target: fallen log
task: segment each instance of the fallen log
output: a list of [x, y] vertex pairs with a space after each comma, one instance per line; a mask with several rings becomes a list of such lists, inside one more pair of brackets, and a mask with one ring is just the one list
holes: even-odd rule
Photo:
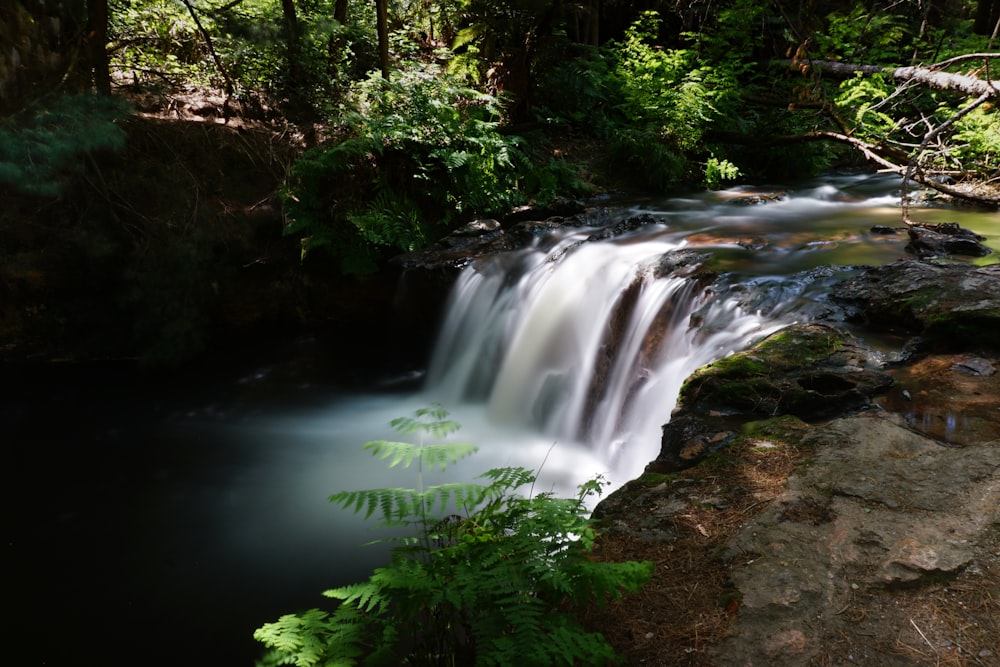
[[[883, 72], [898, 81], [915, 83], [936, 90], [958, 93], [971, 97], [977, 97], [985, 95], [989, 98], [1000, 97], [1000, 83], [995, 82], [988, 76], [990, 62], [995, 59], [1000, 59], [1000, 53], [969, 54], [928, 66], [904, 66], [900, 67], [854, 64], [831, 61], [822, 61], [802, 59], [776, 61], [805, 73], [814, 70], [842, 77], [848, 77], [860, 73], [867, 76]], [[960, 74], [944, 71], [944, 67], [952, 66], [961, 62], [981, 59], [985, 64], [982, 69], [987, 75], [985, 79], [969, 74]]]

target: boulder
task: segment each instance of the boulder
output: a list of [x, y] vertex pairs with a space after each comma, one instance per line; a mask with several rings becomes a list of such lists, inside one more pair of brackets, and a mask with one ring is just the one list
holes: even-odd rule
[[892, 378], [880, 369], [881, 361], [876, 355], [847, 333], [830, 325], [810, 323], [792, 325], [763, 339], [748, 350], [734, 354], [701, 368], [691, 375], [682, 387], [677, 407], [670, 421], [664, 428], [660, 455], [647, 467], [648, 471], [667, 472], [690, 466], [732, 441], [746, 421], [789, 414], [807, 422], [828, 418], [868, 406], [872, 395], [892, 384]]
[[910, 240], [905, 249], [920, 258], [948, 257], [955, 255], [977, 257], [982, 257], [991, 254], [992, 250], [981, 243], [987, 238], [953, 223], [941, 223], [936, 225], [920, 224], [913, 224], [908, 227], [908, 233]]
[[847, 307], [849, 320], [880, 330], [915, 335], [914, 346], [938, 349], [970, 350], [976, 348], [995, 349], [1000, 342], [996, 333], [1000, 327], [1000, 265], [994, 264], [981, 267], [957, 262], [900, 260], [887, 265], [864, 268], [855, 276], [835, 286], [830, 298]]

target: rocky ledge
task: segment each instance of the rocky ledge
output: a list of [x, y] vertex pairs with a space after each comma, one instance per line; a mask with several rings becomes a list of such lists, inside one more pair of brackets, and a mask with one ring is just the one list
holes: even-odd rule
[[[644, 475], [610, 495], [594, 512], [605, 528], [601, 554], [655, 559], [658, 568], [645, 604], [628, 606], [630, 631], [615, 638], [630, 663], [669, 665], [1000, 665], [1000, 378], [999, 374], [1000, 268], [907, 259], [892, 265], [865, 269], [838, 286], [833, 297], [846, 307], [849, 320], [864, 331], [889, 330], [907, 340], [898, 361], [888, 364], [839, 323], [796, 324], [761, 341], [751, 349], [702, 368], [688, 379], [663, 438], [662, 451]], [[677, 596], [677, 616], [668, 620], [652, 615], [653, 600]]]

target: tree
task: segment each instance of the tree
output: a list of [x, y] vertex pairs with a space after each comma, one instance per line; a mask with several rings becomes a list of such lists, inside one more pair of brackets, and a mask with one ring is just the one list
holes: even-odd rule
[[[910, 151], [902, 151], [900, 141], [893, 142], [891, 136], [872, 136], [869, 140], [859, 136], [858, 127], [845, 128], [845, 132], [816, 131], [801, 138], [806, 139], [828, 139], [845, 143], [860, 151], [866, 158], [878, 164], [884, 170], [897, 173], [903, 177], [903, 221], [909, 224], [906, 187], [911, 180], [954, 197], [990, 206], [1000, 206], [1000, 197], [959, 190], [947, 184], [957, 176], [968, 178], [976, 176], [976, 167], [971, 164], [960, 164], [952, 159], [957, 152], [943, 143], [949, 133], [957, 129], [960, 121], [990, 101], [1000, 99], [1000, 85], [989, 78], [990, 64], [1000, 58], [1000, 54], [978, 53], [958, 56], [927, 67], [917, 66], [896, 67], [873, 65], [859, 65], [836, 62], [800, 61], [791, 63], [807, 74], [811, 70], [841, 77], [870, 77], [884, 75], [898, 82], [898, 88], [884, 95], [883, 100], [912, 99], [907, 93], [914, 86], [957, 95], [959, 99], [968, 100], [955, 110], [938, 102], [936, 109], [922, 112], [922, 124], [912, 124], [911, 134], [920, 140]], [[964, 74], [946, 71], [948, 67], [965, 66], [970, 62], [981, 64], [980, 73]], [[939, 144], [929, 160], [924, 155], [935, 141]], [[883, 108], [887, 106], [876, 101], [869, 104], [869, 112], [873, 106]], [[994, 131], [1000, 130], [1000, 123], [993, 115]], [[783, 140], [794, 141], [794, 136]]]
[[86, 46], [95, 87], [98, 93], [106, 95], [111, 95], [111, 82], [110, 65], [107, 48], [107, 42], [109, 14], [108, 0], [88, 0], [87, 7], [87, 27], [84, 41]]
[[75, 94], [96, 89], [100, 93], [109, 94], [111, 90], [110, 66], [107, 51], [107, 29], [109, 13], [107, 0], [69, 0], [58, 3], [46, 3], [39, 0], [14, 0], [0, 7], [0, 107], [17, 108], [30, 99], [53, 93]]
[[385, 79], [389, 79], [389, 46], [388, 23], [388, 0], [376, 0], [377, 27], [379, 50], [379, 59], [381, 75]]
[[983, 35], [991, 35], [994, 39], [1000, 26], [1000, 0], [979, 0], [976, 4], [976, 10], [973, 31], [978, 34]]

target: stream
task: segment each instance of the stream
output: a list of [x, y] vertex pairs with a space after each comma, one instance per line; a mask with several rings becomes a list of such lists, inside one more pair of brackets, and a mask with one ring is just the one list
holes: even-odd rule
[[[846, 271], [827, 267], [886, 263], [905, 256], [906, 234], [872, 234], [872, 225], [899, 226], [898, 181], [890, 177], [849, 175], [797, 186], [738, 189], [623, 204], [615, 218], [649, 215], [656, 221], [599, 242], [600, 228], [573, 228], [538, 237], [533, 247], [481, 260], [465, 270], [454, 287], [431, 361], [422, 376], [375, 377], [363, 392], [337, 384], [334, 353], [315, 338], [302, 337], [221, 358], [179, 377], [149, 378], [123, 365], [72, 365], [8, 370], [0, 394], [0, 426], [5, 434], [5, 596], [9, 620], [2, 628], [15, 665], [249, 665], [260, 652], [252, 629], [289, 611], [324, 605], [323, 590], [364, 578], [386, 554], [385, 548], [357, 546], [381, 536], [368, 524], [326, 503], [336, 490], [414, 485], [412, 470], [388, 470], [360, 449], [367, 440], [395, 437], [388, 422], [438, 400], [463, 427], [453, 439], [478, 444], [481, 451], [448, 476], [469, 480], [488, 468], [515, 464], [540, 471], [537, 489], [572, 494], [577, 484], [602, 473], [615, 488], [639, 474], [658, 451], [661, 425], [669, 418], [682, 382], [693, 370], [791, 322], [807, 320], [824, 312], [826, 286]], [[987, 236], [986, 244], [1000, 250], [1000, 215], [953, 209], [919, 209], [910, 214], [925, 222], [953, 221]], [[662, 268], [679, 250], [709, 253], [720, 277], [707, 291], [682, 273]], [[760, 205], [740, 205], [741, 197], [782, 191], [781, 199]]]

